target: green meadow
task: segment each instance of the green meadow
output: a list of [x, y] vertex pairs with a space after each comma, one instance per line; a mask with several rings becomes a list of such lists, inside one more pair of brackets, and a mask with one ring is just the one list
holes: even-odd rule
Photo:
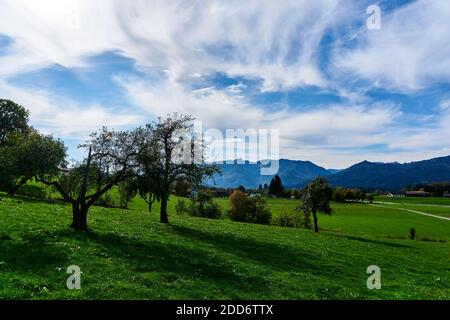
[[[308, 230], [232, 222], [228, 219], [214, 220], [175, 215], [174, 207], [177, 199], [173, 196], [169, 203], [170, 225], [159, 224], [158, 204], [150, 214], [145, 203], [137, 197], [127, 210], [98, 207], [92, 207], [89, 218], [90, 232], [78, 232], [70, 229], [71, 209], [67, 204], [24, 197], [10, 197], [0, 193], [0, 299], [450, 299], [450, 221], [399, 210], [406, 207], [438, 215], [449, 216], [450, 208], [445, 208], [448, 200], [425, 199], [430, 202], [409, 201], [377, 207], [361, 203], [332, 204], [334, 212], [331, 216], [319, 215], [320, 234]], [[382, 289], [370, 291], [366, 285], [368, 275], [365, 270], [371, 265], [378, 265], [381, 269]], [[81, 290], [68, 290], [66, 268], [71, 265], [78, 265], [82, 271]], [[294, 210], [299, 200], [267, 199], [273, 215]], [[217, 202], [226, 210], [229, 206], [228, 198], [217, 198]], [[408, 239], [411, 226], [417, 231], [416, 241]], [[427, 206], [434, 203], [445, 207]]]

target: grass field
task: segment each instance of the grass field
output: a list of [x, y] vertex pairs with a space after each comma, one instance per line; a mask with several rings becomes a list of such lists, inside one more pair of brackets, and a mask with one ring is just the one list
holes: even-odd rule
[[[0, 196], [0, 260], [0, 299], [278, 299], [450, 299], [450, 221], [443, 220], [388, 208], [373, 207], [366, 204], [333, 204], [334, 214], [330, 216], [319, 215], [320, 234], [315, 234], [308, 230], [246, 224], [222, 220], [217, 221], [174, 215], [175, 197], [169, 203], [171, 225], [163, 225], [158, 222], [157, 205], [151, 215], [140, 199], [132, 203], [129, 210], [93, 208], [89, 216], [90, 232], [75, 232], [68, 228], [71, 217], [70, 207], [65, 204], [44, 202], [28, 198]], [[82, 289], [70, 291], [66, 287], [66, 267], [77, 264], [82, 270]], [[382, 290], [368, 290], [366, 268], [370, 265], [379, 265], [382, 273]], [[274, 214], [294, 209], [298, 203], [294, 200], [269, 199], [269, 205]], [[409, 227], [415, 227], [419, 240], [408, 240]], [[225, 209], [228, 205], [228, 199], [216, 199]]]
[[375, 196], [375, 201], [387, 202], [391, 202], [405, 204], [420, 204], [437, 205], [450, 206], [450, 198], [446, 198], [442, 197], [441, 198], [431, 197], [393, 197], [381, 196], [377, 196], [376, 198]]

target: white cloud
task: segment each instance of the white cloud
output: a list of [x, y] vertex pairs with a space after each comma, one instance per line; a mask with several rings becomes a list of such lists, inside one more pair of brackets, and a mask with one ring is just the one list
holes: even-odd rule
[[443, 110], [449, 110], [450, 108], [450, 99], [445, 99], [447, 100], [442, 101], [440, 105], [440, 108]]
[[[33, 123], [64, 138], [82, 137], [101, 126], [125, 127], [145, 122], [127, 110], [117, 111], [97, 105], [82, 106], [73, 99], [58, 96], [54, 93], [42, 91], [27, 91], [8, 85], [5, 79], [10, 75], [44, 68], [56, 64], [69, 68], [89, 67], [86, 57], [114, 50], [134, 60], [138, 68], [148, 74], [155, 72], [163, 75], [150, 79], [116, 77], [117, 82], [136, 106], [151, 115], [163, 115], [175, 111], [193, 114], [209, 128], [275, 128], [281, 131], [283, 153], [286, 157], [310, 159], [324, 165], [343, 167], [358, 159], [387, 160], [396, 155], [401, 159], [406, 151], [417, 159], [449, 151], [442, 137], [448, 136], [448, 116], [442, 116], [434, 128], [424, 125], [415, 129], [401, 122], [403, 116], [396, 106], [389, 104], [375, 104], [366, 98], [365, 93], [347, 87], [349, 81], [365, 79], [379, 86], [407, 91], [416, 90], [432, 83], [450, 80], [449, 3], [442, 1], [417, 1], [391, 14], [382, 14], [382, 29], [378, 31], [361, 30], [354, 35], [360, 41], [356, 47], [348, 48], [344, 42], [332, 43], [335, 51], [331, 61], [334, 67], [331, 79], [320, 68], [320, 45], [324, 35], [342, 28], [351, 33], [354, 21], [364, 17], [365, 8], [353, 1], [327, 0], [311, 1], [307, 0], [265, 1], [193, 1], [53, 0], [1, 0], [0, 5], [0, 33], [13, 39], [13, 43], [0, 58], [0, 96], [11, 98], [31, 109]], [[335, 90], [347, 100], [346, 104], [306, 108], [300, 111], [284, 106], [271, 111], [252, 104], [245, 96], [246, 86], [242, 83], [220, 90], [212, 86], [193, 90], [186, 83], [199, 81], [214, 73], [224, 73], [230, 76], [261, 80], [261, 91], [288, 90], [312, 85]], [[377, 144], [387, 144], [393, 154], [363, 154], [336, 149], [349, 148], [355, 150]], [[448, 111], [448, 102], [442, 102], [442, 111]], [[422, 153], [413, 148], [424, 148]]]
[[77, 139], [83, 140], [92, 132], [97, 130], [103, 126], [113, 127], [118, 129], [127, 127], [141, 123], [142, 119], [136, 115], [132, 115], [114, 110], [109, 110], [101, 106], [95, 105], [82, 106], [72, 100], [60, 97], [48, 92], [42, 91], [35, 91], [25, 90], [9, 85], [0, 80], [0, 96], [5, 99], [10, 99], [23, 106], [29, 110], [31, 114], [30, 120], [32, 125], [37, 127], [47, 134], [53, 134], [60, 138]]
[[392, 12], [388, 13], [381, 12], [382, 26], [380, 30], [369, 30], [363, 26], [358, 35], [359, 43], [355, 48], [337, 48], [334, 60], [336, 71], [342, 71], [337, 74], [341, 77], [350, 72], [350, 77], [357, 77], [368, 80], [376, 86], [408, 92], [425, 88], [435, 83], [444, 82], [448, 83], [450, 78], [450, 42], [448, 38], [450, 31], [450, 1], [429, 0], [427, 1], [416, 1]]
[[155, 84], [134, 78], [130, 79], [116, 78], [117, 82], [126, 90], [126, 93], [132, 102], [148, 113], [159, 116], [164, 116], [171, 112], [175, 112], [191, 114], [198, 120], [203, 122], [205, 126], [216, 128], [236, 128], [255, 127], [262, 123], [265, 116], [263, 109], [252, 106], [238, 94], [229, 89], [219, 90], [213, 87], [209, 87], [192, 90], [182, 85], [184, 84], [168, 81], [160, 81]]
[[56, 2], [52, 0], [3, 0], [0, 4], [0, 32], [16, 40], [14, 57], [0, 57], [0, 66], [3, 74], [42, 67], [55, 63], [67, 67], [84, 66], [84, 57], [115, 49], [136, 60], [138, 66], [165, 69], [172, 79], [179, 80], [195, 73], [225, 72], [229, 75], [263, 79], [263, 90], [269, 91], [307, 85], [325, 86], [327, 82], [319, 69], [317, 52], [321, 39], [327, 29], [347, 20], [354, 7], [349, 1], [331, 0], [310, 1], [306, 0], [286, 0], [282, 4], [272, 1], [234, 1], [228, 2], [216, 1], [200, 2], [170, 1], [138, 1], [128, 2], [117, 0], [60, 0]]

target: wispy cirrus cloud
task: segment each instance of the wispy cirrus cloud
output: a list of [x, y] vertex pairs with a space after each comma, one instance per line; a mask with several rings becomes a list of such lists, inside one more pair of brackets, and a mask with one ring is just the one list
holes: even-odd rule
[[[6, 37], [6, 42], [0, 41], [0, 96], [16, 100], [32, 110], [32, 123], [43, 130], [67, 138], [80, 138], [104, 124], [120, 128], [144, 124], [152, 117], [175, 111], [192, 114], [207, 127], [222, 128], [280, 128], [282, 156], [309, 159], [328, 166], [343, 167], [360, 160], [420, 159], [450, 152], [441, 138], [448, 134], [448, 109], [444, 92], [450, 83], [450, 48], [446, 40], [449, 31], [450, 6], [444, 1], [410, 1], [399, 7], [382, 8], [382, 30], [366, 30], [365, 25], [367, 1], [327, 0], [243, 1], [181, 1], [59, 0], [2, 0], [0, 4], [0, 36]], [[114, 62], [105, 62], [104, 53], [112, 53]], [[59, 66], [59, 72], [43, 72], [54, 66]], [[438, 103], [432, 96], [442, 96]], [[223, 79], [215, 80], [215, 75], [221, 75]], [[405, 102], [404, 96], [413, 97]]]
[[368, 81], [374, 86], [407, 92], [415, 91], [429, 87], [437, 83], [450, 83], [450, 41], [448, 41], [448, 35], [450, 31], [449, 19], [450, 15], [450, 3], [446, 1], [431, 0], [429, 1], [416, 1], [390, 12], [383, 12], [381, 30], [373, 31], [363, 27], [357, 33], [357, 45], [349, 48], [344, 47], [336, 48], [333, 60], [337, 70], [349, 73], [350, 77], [356, 77]]

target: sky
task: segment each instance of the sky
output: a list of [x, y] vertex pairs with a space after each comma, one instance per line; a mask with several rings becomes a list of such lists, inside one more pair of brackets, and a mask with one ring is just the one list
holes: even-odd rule
[[[450, 1], [431, 0], [423, 1], [269, 0], [230, 1], [64, 0], [0, 0], [0, 98], [13, 100], [31, 111], [30, 123], [42, 132], [64, 140], [71, 158], [80, 158], [83, 152], [76, 148], [89, 134], [105, 125], [118, 130], [132, 129], [173, 112], [193, 115], [207, 129], [279, 129], [279, 157], [310, 161], [327, 168], [344, 168], [364, 160], [386, 162], [407, 162], [450, 155]], [[366, 9], [375, 3], [380, 9], [380, 29], [368, 28], [367, 21], [373, 14]]]

